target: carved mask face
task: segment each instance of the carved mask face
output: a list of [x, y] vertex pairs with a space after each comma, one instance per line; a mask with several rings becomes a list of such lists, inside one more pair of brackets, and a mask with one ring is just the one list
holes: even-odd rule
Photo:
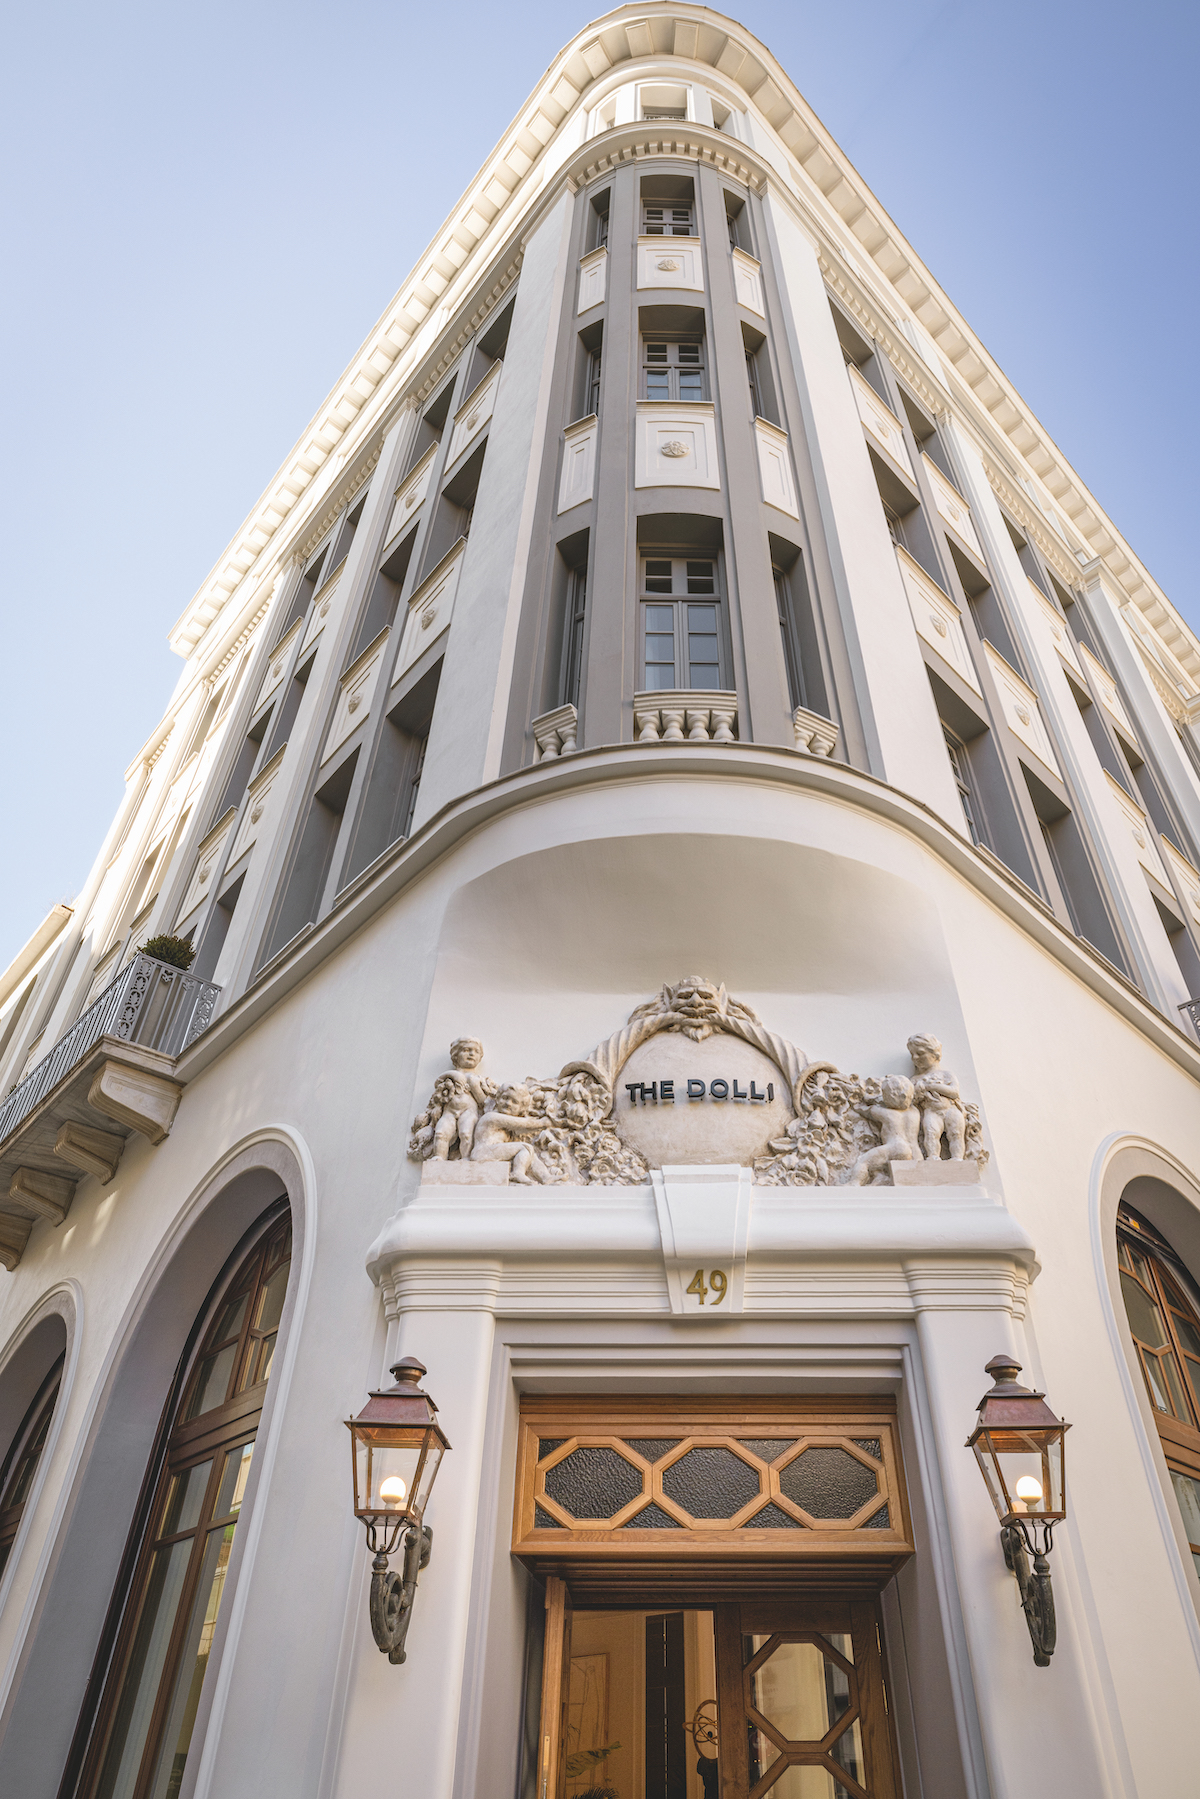
[[698, 1040], [711, 1034], [713, 1022], [722, 1016], [722, 992], [711, 983], [700, 979], [688, 978], [678, 984], [671, 994], [672, 1010], [689, 1021], [683, 1028], [686, 1035], [693, 1036]]

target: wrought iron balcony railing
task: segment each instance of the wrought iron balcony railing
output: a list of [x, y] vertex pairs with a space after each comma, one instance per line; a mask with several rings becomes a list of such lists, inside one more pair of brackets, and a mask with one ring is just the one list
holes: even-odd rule
[[1, 1145], [102, 1037], [110, 1036], [176, 1057], [210, 1024], [220, 988], [170, 965], [139, 953], [108, 985], [68, 1031], [11, 1092], [0, 1109], [0, 1141]]
[[1178, 1008], [1187, 1018], [1198, 1035], [1200, 1035], [1200, 998], [1195, 998], [1183, 1003]]

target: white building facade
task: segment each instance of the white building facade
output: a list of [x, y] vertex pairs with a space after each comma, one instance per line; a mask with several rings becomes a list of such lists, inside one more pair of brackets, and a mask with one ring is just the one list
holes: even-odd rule
[[[0, 1791], [49, 1799], [351, 1798], [369, 1791], [458, 1799], [974, 1799], [1194, 1793], [1200, 1728], [1200, 1043], [1187, 1003], [1200, 995], [1200, 645], [766, 49], [736, 22], [698, 6], [615, 10], [564, 48], [170, 635], [185, 668], [80, 896], [50, 916], [0, 982]], [[449, 1442], [423, 1516], [433, 1539], [393, 1662], [353, 1491], [346, 1421], [412, 1356]], [[1033, 1548], [1053, 1511], [1054, 1642], [1035, 1580], [1027, 1617], [968, 1438], [995, 1358], [1069, 1423], [1066, 1501], [1026, 1499]], [[188, 971], [139, 951], [164, 933], [196, 951]]]

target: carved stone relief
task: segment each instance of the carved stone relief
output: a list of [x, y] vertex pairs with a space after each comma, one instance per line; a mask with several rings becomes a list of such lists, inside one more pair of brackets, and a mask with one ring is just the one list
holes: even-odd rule
[[654, 999], [635, 1009], [622, 1029], [555, 1077], [501, 1087], [481, 1072], [483, 1048], [475, 1039], [459, 1039], [451, 1046], [451, 1068], [437, 1078], [427, 1108], [414, 1120], [408, 1155], [422, 1164], [426, 1181], [647, 1185], [652, 1167], [692, 1163], [736, 1163], [753, 1168], [756, 1183], [777, 1186], [922, 1184], [977, 1180], [986, 1160], [977, 1105], [963, 1099], [955, 1076], [941, 1065], [942, 1045], [931, 1035], [914, 1035], [908, 1042], [912, 1076], [863, 1077], [843, 1074], [830, 1062], [811, 1062], [789, 1041], [767, 1030], [752, 1010], [707, 979], [693, 976], [664, 987]]

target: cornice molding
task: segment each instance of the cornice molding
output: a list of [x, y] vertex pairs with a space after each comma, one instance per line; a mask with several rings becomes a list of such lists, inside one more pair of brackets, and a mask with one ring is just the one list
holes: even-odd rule
[[718, 130], [693, 123], [671, 122], [668, 130], [661, 122], [640, 121], [633, 124], [616, 127], [593, 138], [565, 167], [564, 174], [567, 187], [571, 195], [619, 166], [650, 157], [673, 157], [688, 161], [706, 163], [758, 193], [764, 189], [774, 172], [745, 145]]
[[306, 560], [335, 521], [341, 511], [368, 480], [378, 462], [385, 434], [382, 429], [377, 429], [365, 454], [356, 462], [353, 473], [331, 495], [316, 523], [311, 525], [306, 536], [298, 542], [291, 554], [299, 561]]
[[1052, 532], [1032, 501], [983, 448], [981, 454], [985, 474], [997, 497], [1035, 544], [1067, 588], [1078, 589], [1080, 565]]

